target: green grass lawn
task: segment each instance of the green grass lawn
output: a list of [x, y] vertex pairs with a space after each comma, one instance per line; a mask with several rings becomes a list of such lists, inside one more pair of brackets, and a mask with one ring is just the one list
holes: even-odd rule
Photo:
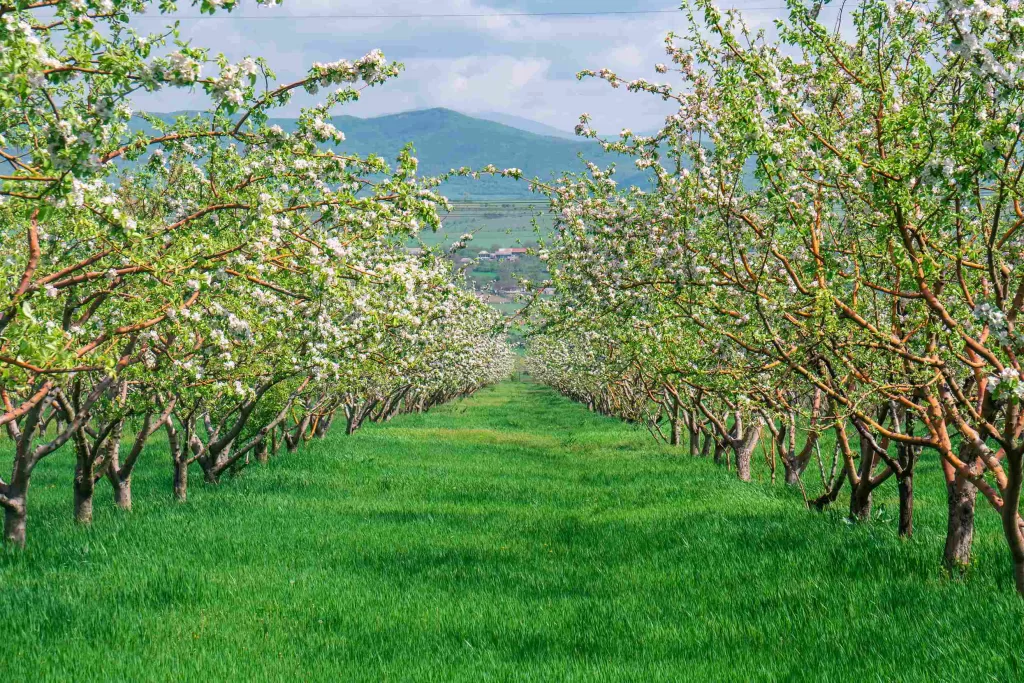
[[61, 453], [40, 466], [33, 482], [28, 550], [0, 552], [0, 654], [5, 680], [682, 680], [1018, 680], [1023, 676], [1024, 601], [1015, 596], [993, 513], [981, 509], [977, 563], [966, 580], [947, 580], [938, 569], [944, 523], [944, 496], [936, 467], [921, 467], [916, 537], [908, 542], [896, 538], [894, 490], [879, 496], [880, 521], [849, 526], [839, 513], [807, 513], [795, 492], [761, 483], [743, 485], [715, 465], [656, 446], [646, 431], [591, 414], [534, 384], [508, 383], [425, 415], [406, 416], [346, 438], [339, 428], [325, 440], [213, 488], [194, 477], [187, 505], [170, 502], [170, 466], [157, 443], [135, 477], [135, 511], [126, 515], [113, 508], [107, 484], [101, 483], [93, 529], [77, 528], [71, 521], [71, 453]]

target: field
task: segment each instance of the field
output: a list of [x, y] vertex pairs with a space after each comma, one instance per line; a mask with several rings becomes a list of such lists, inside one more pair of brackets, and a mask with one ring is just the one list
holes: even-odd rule
[[[170, 502], [170, 465], [156, 442], [135, 476], [136, 506], [130, 522], [110, 504], [109, 487], [102, 483], [93, 529], [78, 528], [70, 521], [70, 452], [43, 462], [34, 478], [28, 549], [0, 554], [0, 609], [7, 619], [0, 650], [6, 680], [491, 680], [895, 680], [1020, 679], [1024, 604], [1014, 593], [992, 513], [980, 514], [976, 563], [966, 580], [949, 580], [937, 569], [944, 522], [944, 495], [935, 468], [921, 467], [916, 536], [898, 541], [891, 518], [852, 526], [837, 512], [820, 514], [803, 511], [797, 492], [761, 483], [745, 486], [714, 465], [654, 445], [646, 431], [592, 414], [535, 384], [507, 383], [424, 415], [406, 416], [346, 438], [339, 428], [330, 437], [212, 489], [195, 479], [185, 506]], [[894, 491], [885, 489], [877, 507], [892, 508]]]
[[532, 222], [536, 219], [543, 235], [551, 230], [552, 220], [547, 211], [547, 204], [543, 201], [510, 199], [487, 201], [455, 202], [455, 210], [445, 218], [443, 228], [437, 232], [424, 231], [418, 238], [430, 247], [439, 244], [450, 245], [465, 233], [472, 233], [474, 238], [470, 246], [474, 252], [480, 249], [494, 250], [499, 247], [513, 247], [530, 242], [536, 243], [538, 236]]

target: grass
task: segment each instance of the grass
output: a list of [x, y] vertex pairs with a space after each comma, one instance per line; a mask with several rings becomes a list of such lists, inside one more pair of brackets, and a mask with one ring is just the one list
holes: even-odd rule
[[[849, 526], [839, 513], [807, 513], [795, 492], [761, 483], [743, 485], [712, 464], [654, 445], [647, 432], [588, 413], [539, 386], [511, 382], [425, 415], [406, 416], [346, 438], [341, 432], [214, 488], [194, 479], [186, 506], [170, 502], [170, 467], [157, 443], [135, 476], [135, 511], [126, 515], [113, 508], [108, 486], [101, 484], [93, 528], [77, 528], [70, 520], [71, 454], [61, 453], [40, 465], [33, 482], [28, 550], [0, 552], [0, 611], [6, 619], [0, 654], [6, 680], [637, 680], [1020, 680], [1024, 602], [1015, 596], [993, 513], [982, 509], [975, 567], [965, 580], [948, 580], [939, 570], [945, 498], [935, 467], [921, 468], [917, 533], [910, 542], [897, 539], [893, 519]], [[894, 490], [883, 489], [878, 505], [895, 511]]]

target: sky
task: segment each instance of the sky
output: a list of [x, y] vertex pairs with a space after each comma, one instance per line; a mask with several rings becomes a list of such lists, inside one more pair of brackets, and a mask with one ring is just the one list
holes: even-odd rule
[[[182, 9], [182, 35], [235, 61], [246, 56], [264, 56], [283, 82], [300, 78], [312, 63], [356, 58], [379, 47], [389, 60], [404, 62], [406, 69], [396, 80], [364, 92], [361, 100], [336, 112], [364, 117], [440, 106], [468, 113], [497, 112], [526, 118], [570, 132], [583, 112], [590, 113], [599, 132], [616, 133], [624, 126], [640, 132], [657, 128], [673, 108], [654, 96], [614, 90], [600, 80], [576, 81], [575, 74], [582, 69], [610, 68], [627, 80], [639, 77], [662, 83], [671, 76], [656, 74], [654, 64], [665, 61], [664, 38], [669, 31], [685, 31], [683, 12], [594, 16], [506, 16], [518, 13], [557, 12], [602, 12], [676, 9], [675, 0], [432, 0], [377, 0], [371, 3], [348, 0], [288, 0], [274, 8], [257, 7], [254, 0], [224, 18], [199, 18], [195, 9]], [[202, 107], [202, 95], [170, 90], [143, 98], [139, 105], [153, 112]], [[749, 25], [767, 24], [781, 12], [782, 0], [735, 0], [727, 6], [750, 8], [747, 18]], [[155, 16], [138, 22], [139, 29], [158, 30], [167, 19]], [[297, 98], [283, 114], [296, 115], [300, 106], [316, 103], [305, 96]], [[420, 18], [407, 15], [444, 15], [491, 15], [493, 16]], [[377, 15], [373, 18], [358, 18], [354, 15]]]

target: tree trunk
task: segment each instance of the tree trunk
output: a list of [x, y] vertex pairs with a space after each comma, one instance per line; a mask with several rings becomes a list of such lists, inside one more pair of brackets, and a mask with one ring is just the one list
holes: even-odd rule
[[81, 524], [90, 524], [93, 516], [93, 506], [92, 501], [95, 485], [93, 474], [94, 464], [94, 456], [93, 445], [89, 443], [89, 436], [84, 429], [77, 429], [72, 437], [76, 458], [73, 483], [73, 512], [75, 521]]
[[346, 411], [347, 422], [346, 427], [346, 435], [352, 435], [359, 429], [362, 416], [361, 410], [358, 404], [353, 404], [350, 410]]
[[27, 497], [24, 492], [16, 494], [8, 489], [7, 495], [11, 502], [10, 506], [5, 506], [4, 533], [4, 539], [6, 543], [17, 547], [24, 548], [26, 541], [27, 513]]
[[870, 484], [863, 479], [860, 484], [852, 487], [850, 502], [850, 519], [865, 521], [870, 518], [872, 503], [872, 495]]
[[1007, 481], [1001, 514], [1004, 533], [1010, 553], [1016, 589], [1019, 595], [1024, 595], [1024, 537], [1021, 526], [1022, 521], [1019, 512], [1022, 485], [1024, 485], [1024, 446], [1018, 449], [1007, 449], [1006, 455], [1007, 471]]
[[1021, 519], [1016, 506], [1003, 508], [1002, 514], [1004, 531], [1010, 552], [1016, 590], [1019, 594], [1024, 595], [1024, 538], [1021, 533]]
[[687, 421], [688, 443], [689, 453], [691, 457], [696, 457], [699, 452], [699, 438], [700, 434], [697, 425], [696, 415], [690, 414]]
[[188, 474], [188, 465], [187, 460], [183, 459], [174, 461], [174, 473], [173, 480], [174, 496], [177, 501], [181, 502], [185, 502], [187, 498]]
[[736, 452], [736, 461], [737, 475], [740, 480], [747, 482], [751, 481], [751, 454], [756, 446], [756, 442], [750, 447], [741, 446]]
[[268, 446], [264, 440], [254, 447], [255, 455], [256, 462], [266, 465], [269, 461], [269, 457]]
[[705, 458], [709, 456], [711, 448], [712, 438], [705, 432], [700, 456]]
[[[950, 572], [961, 572], [970, 566], [974, 529], [977, 488], [971, 481], [958, 475], [951, 466], [944, 465], [947, 494], [947, 531], [943, 555], [943, 564]], [[961, 460], [973, 468], [978, 462], [977, 454], [969, 443], [964, 443], [961, 447], [959, 454]]]
[[950, 571], [963, 571], [970, 564], [973, 539], [976, 497], [978, 491], [972, 482], [958, 476], [951, 482], [947, 483], [948, 523], [942, 564]]
[[752, 425], [745, 428], [738, 414], [737, 416], [736, 431], [735, 459], [737, 470], [737, 475], [740, 480], [747, 482], [751, 481], [751, 465], [752, 455], [758, 444], [763, 427], [763, 422], [759, 419], [755, 419]]
[[798, 486], [800, 482], [800, 473], [797, 469], [794, 462], [793, 464], [788, 458], [784, 456], [781, 460], [784, 468], [785, 475], [784, 479], [786, 484], [792, 486]]
[[899, 537], [908, 537], [912, 535], [913, 529], [913, 470], [910, 471], [897, 480], [899, 495], [899, 510], [898, 533]]
[[113, 493], [114, 501], [118, 508], [127, 511], [131, 511], [132, 507], [132, 501], [131, 480], [130, 476], [124, 479], [116, 477], [111, 481], [113, 488]]
[[783, 466], [785, 484], [789, 486], [800, 486], [802, 475], [810, 462], [812, 450], [817, 439], [817, 434], [813, 432], [808, 433], [807, 440], [801, 452], [797, 454], [796, 447], [797, 441], [796, 418], [795, 414], [791, 412], [779, 432], [776, 444]]
[[295, 452], [302, 443], [304, 434], [308, 426], [311, 416], [307, 412], [301, 419], [294, 429], [294, 435], [286, 435], [286, 446], [288, 452]]
[[74, 485], [74, 513], [75, 521], [81, 524], [91, 524], [93, 516], [93, 496], [95, 488], [95, 482], [92, 469], [91, 457], [86, 464], [80, 461], [76, 466]]
[[[111, 484], [115, 503], [122, 510], [130, 511], [132, 507], [131, 484], [131, 469], [126, 472], [122, 471], [120, 461], [120, 443], [123, 432], [123, 420], [114, 427], [104, 447], [105, 454], [103, 459], [106, 464], [107, 477]], [[130, 456], [126, 464], [128, 468], [134, 468], [134, 459]], [[144, 434], [149, 430], [150, 424], [149, 417], [142, 429]]]
[[876, 460], [875, 452], [871, 448], [869, 442], [861, 437], [860, 448], [860, 465], [858, 478], [859, 482], [851, 486], [850, 511], [850, 518], [855, 520], [869, 521], [872, 507], [872, 491], [871, 476]]
[[670, 396], [666, 389], [665, 394], [666, 398], [671, 398], [671, 406], [669, 410], [669, 417], [671, 430], [670, 437], [670, 445], [675, 447], [680, 445], [681, 439], [680, 407], [678, 399], [674, 396]]

